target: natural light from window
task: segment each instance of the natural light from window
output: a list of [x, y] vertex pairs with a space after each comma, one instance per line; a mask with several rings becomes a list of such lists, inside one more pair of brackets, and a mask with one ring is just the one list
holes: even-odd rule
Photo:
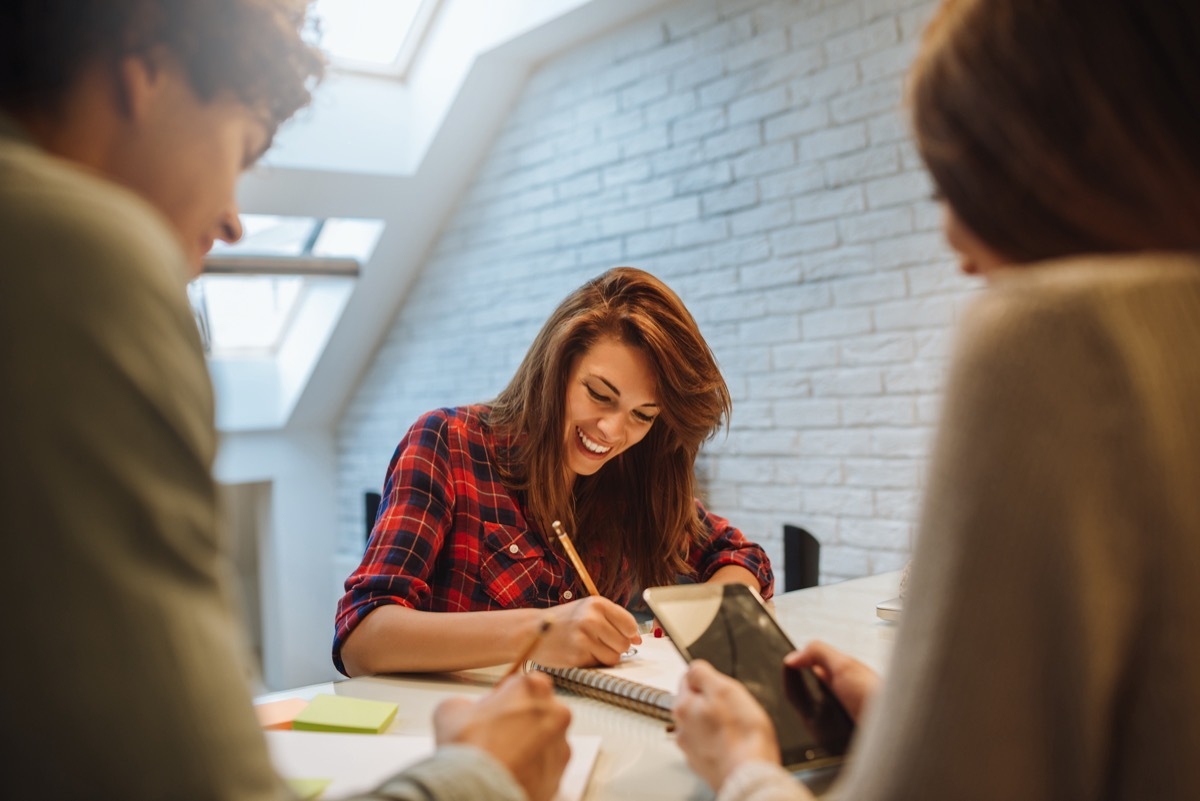
[[399, 75], [406, 69], [408, 59], [433, 12], [437, 0], [318, 0], [313, 6], [313, 16], [318, 20], [320, 33], [319, 44], [330, 56], [335, 66], [356, 70]]
[[206, 309], [211, 353], [215, 355], [233, 352], [271, 354], [280, 341], [307, 278], [278, 276], [241, 276], [215, 275], [202, 278], [203, 303]]
[[[277, 352], [301, 304], [318, 288], [334, 282], [352, 284], [354, 275], [320, 274], [320, 259], [329, 259], [352, 260], [361, 266], [368, 261], [385, 226], [382, 220], [367, 219], [295, 217], [247, 214], [241, 216], [244, 234], [237, 244], [218, 243], [210, 254], [209, 267], [235, 262], [237, 274], [203, 274], [189, 285], [189, 296], [210, 356], [234, 358], [266, 358]], [[286, 274], [289, 263], [297, 264], [296, 274]]]

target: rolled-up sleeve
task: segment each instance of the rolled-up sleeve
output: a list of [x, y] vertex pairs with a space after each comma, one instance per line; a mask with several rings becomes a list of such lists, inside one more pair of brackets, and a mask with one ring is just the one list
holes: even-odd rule
[[345, 593], [338, 603], [333, 646], [333, 661], [339, 671], [346, 672], [339, 654], [349, 635], [370, 612], [381, 605], [396, 604], [412, 608], [422, 608], [431, 596], [429, 578], [452, 521], [454, 503], [451, 456], [447, 438], [447, 417], [443, 411], [434, 411], [420, 418], [401, 440], [390, 462], [380, 510], [361, 563], [345, 581]]
[[697, 499], [696, 507], [707, 536], [705, 542], [698, 547], [694, 547], [689, 556], [689, 562], [695, 573], [695, 579], [700, 582], [707, 581], [717, 570], [728, 565], [740, 566], [754, 574], [758, 581], [761, 595], [765, 599], [772, 597], [774, 589], [773, 571], [767, 554], [760, 546], [752, 542], [726, 519], [707, 511], [701, 502]]

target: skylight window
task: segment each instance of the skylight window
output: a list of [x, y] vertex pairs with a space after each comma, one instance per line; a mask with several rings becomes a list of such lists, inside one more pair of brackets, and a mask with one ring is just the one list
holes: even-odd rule
[[[243, 232], [242, 238], [236, 243], [215, 242], [206, 262], [206, 272], [228, 272], [220, 267], [227, 263], [240, 263], [259, 257], [281, 257], [285, 266], [288, 259], [352, 259], [363, 265], [369, 259], [384, 228], [384, 223], [378, 219], [293, 217], [274, 215], [244, 214], [240, 216]], [[311, 269], [298, 268], [293, 272], [311, 272]]]
[[365, 219], [296, 217], [242, 214], [243, 238], [235, 244], [218, 243], [205, 261], [205, 273], [189, 285], [189, 295], [209, 356], [231, 358], [269, 358], [277, 353], [304, 303], [323, 302], [316, 299], [337, 297], [327, 291], [313, 293], [335, 281], [352, 283], [373, 252], [385, 225], [381, 220]]
[[319, 232], [313, 241], [311, 251], [314, 256], [335, 258], [340, 257], [353, 258], [364, 264], [373, 251], [384, 226], [381, 220], [368, 219], [332, 218], [324, 220]]
[[317, 19], [320, 32], [319, 46], [328, 53], [334, 66], [349, 70], [402, 77], [405, 72], [436, 9], [438, 0], [317, 0], [313, 7], [313, 16]]
[[198, 279], [209, 335], [210, 352], [216, 354], [236, 352], [272, 354], [281, 339], [307, 279], [301, 277], [212, 275]]
[[318, 223], [317, 218], [250, 214], [245, 214], [240, 217], [244, 235], [237, 243], [231, 244], [219, 241], [214, 243], [211, 255], [218, 258], [232, 255], [289, 256], [298, 257], [310, 250], [313, 233]]

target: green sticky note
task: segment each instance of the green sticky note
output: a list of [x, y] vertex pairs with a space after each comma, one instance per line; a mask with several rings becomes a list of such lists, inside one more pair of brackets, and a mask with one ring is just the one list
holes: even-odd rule
[[292, 791], [297, 797], [306, 801], [313, 799], [318, 799], [331, 782], [331, 779], [315, 778], [290, 778], [285, 780]]
[[394, 703], [331, 695], [318, 695], [294, 718], [292, 726], [293, 730], [374, 734], [382, 732], [393, 721], [399, 707]]

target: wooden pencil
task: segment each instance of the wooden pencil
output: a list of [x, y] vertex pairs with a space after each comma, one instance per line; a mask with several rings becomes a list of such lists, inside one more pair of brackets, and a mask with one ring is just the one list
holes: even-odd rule
[[590, 595], [599, 596], [600, 594], [589, 573], [582, 562], [567, 533], [559, 521], [554, 520], [552, 526], [572, 563], [584, 584], [587, 591]]
[[519, 671], [522, 667], [531, 657], [536, 648], [550, 628], [553, 622], [553, 617], [548, 615], [542, 621], [534, 635], [526, 646], [501, 679], [501, 681], [510, 677]]

